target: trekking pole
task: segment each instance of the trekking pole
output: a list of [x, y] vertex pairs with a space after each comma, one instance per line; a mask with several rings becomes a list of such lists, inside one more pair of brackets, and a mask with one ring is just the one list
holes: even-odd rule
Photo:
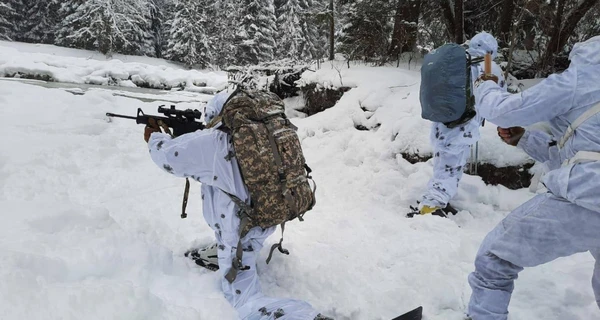
[[474, 174], [476, 175], [478, 172], [478, 142], [476, 142], [475, 147], [474, 165]]
[[[471, 147], [471, 162], [469, 167], [470, 171], [471, 174], [476, 175], [478, 171], [478, 141], [477, 141], [474, 146]], [[486, 53], [484, 57], [484, 74], [487, 75], [492, 75], [492, 56], [490, 53]]]
[[468, 174], [469, 174], [473, 175], [475, 170], [474, 165], [475, 154], [474, 153], [474, 145], [471, 145], [470, 150], [470, 155], [468, 167]]

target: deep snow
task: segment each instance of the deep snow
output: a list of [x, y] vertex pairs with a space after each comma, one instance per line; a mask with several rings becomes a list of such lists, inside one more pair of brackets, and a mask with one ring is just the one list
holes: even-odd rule
[[[138, 107], [154, 115], [160, 102], [148, 103], [96, 90], [81, 95], [15, 82], [0, 81], [0, 118], [4, 120], [0, 130], [0, 308], [0, 319], [235, 319], [235, 315], [219, 291], [217, 274], [199, 268], [182, 256], [188, 248], [209, 243], [213, 234], [202, 218], [198, 185], [192, 185], [188, 219], [178, 218], [184, 181], [164, 173], [151, 162], [142, 138], [143, 127], [129, 120], [106, 121], [105, 112], [133, 114]], [[349, 69], [339, 68], [345, 85], [354, 86], [333, 108], [309, 118], [295, 118], [306, 157], [318, 186], [316, 207], [305, 216], [306, 221], [288, 223], [285, 242], [292, 255], [275, 255], [270, 265], [265, 265], [266, 249], [258, 267], [266, 294], [304, 299], [337, 320], [385, 320], [423, 304], [426, 320], [461, 320], [470, 292], [466, 279], [481, 240], [509, 211], [533, 196], [525, 189], [513, 191], [500, 186], [486, 186], [479, 177], [465, 175], [454, 203], [461, 211], [449, 220], [435, 217], [404, 218], [409, 206], [418, 199], [432, 173], [430, 162], [411, 165], [397, 153], [405, 151], [428, 152], [429, 122], [420, 119], [418, 96], [419, 72], [401, 69], [354, 66]], [[587, 252], [521, 272], [511, 304], [511, 320], [579, 320], [600, 319], [590, 285], [593, 259]], [[481, 158], [498, 165], [523, 163], [527, 155], [498, 141], [493, 124], [482, 129]], [[333, 83], [340, 78], [337, 70], [325, 66], [316, 73], [306, 72], [305, 80]], [[198, 103], [181, 102], [177, 108], [202, 108]], [[372, 127], [381, 125], [373, 131], [356, 131], [354, 124]], [[279, 240], [279, 231], [266, 242], [266, 247]]]

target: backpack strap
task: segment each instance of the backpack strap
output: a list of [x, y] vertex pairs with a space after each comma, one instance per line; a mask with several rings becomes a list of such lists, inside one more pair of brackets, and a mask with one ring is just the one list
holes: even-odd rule
[[284, 230], [285, 230], [285, 223], [287, 222], [283, 222], [281, 225], [281, 237], [279, 242], [275, 244], [272, 245], [270, 250], [269, 253], [268, 257], [266, 261], [267, 265], [270, 261], [273, 253], [276, 248], [279, 249], [280, 252], [284, 254], [289, 255], [289, 251], [288, 250], [283, 248], [282, 246]]
[[[286, 180], [285, 173], [283, 170], [283, 162], [273, 135], [274, 129], [273, 124], [269, 122], [265, 122], [266, 127], [270, 144], [275, 160], [278, 170], [281, 192], [284, 197], [289, 208], [291, 212], [291, 216], [298, 216], [298, 210], [290, 193], [286, 186]], [[270, 261], [273, 253], [276, 248], [278, 248], [280, 252], [284, 254], [289, 255], [289, 251], [282, 247], [283, 238], [283, 234], [285, 229], [285, 221], [281, 225], [282, 235], [279, 243], [275, 244], [271, 247], [269, 255], [266, 261], [267, 265]], [[299, 220], [303, 220], [300, 216]]]
[[210, 128], [215, 127], [218, 123], [222, 122], [222, 114], [226, 104], [234, 97], [241, 92], [246, 92], [239, 86], [236, 87], [236, 88], [223, 104], [223, 106], [219, 114], [214, 117], [210, 122], [206, 124], [205, 128]]
[[232, 265], [225, 278], [229, 283], [233, 283], [237, 277], [237, 273], [240, 271], [248, 270], [251, 268], [248, 266], [244, 266], [242, 261], [243, 253], [242, 239], [246, 234], [245, 230], [251, 221], [250, 220], [250, 216], [253, 210], [250, 206], [234, 195], [224, 191], [223, 192], [228, 195], [233, 202], [237, 205], [239, 209], [240, 223], [238, 234], [239, 234], [238, 244], [237, 244], [235, 257], [232, 260]]
[[564, 161], [562, 165], [567, 166], [573, 164], [577, 164], [582, 162], [593, 161], [600, 161], [600, 152], [582, 151], [578, 151], [575, 155], [575, 156], [571, 158]]
[[246, 215], [242, 215], [240, 224], [239, 239], [237, 244], [235, 257], [232, 260], [232, 265], [229, 271], [225, 276], [225, 278], [229, 283], [233, 283], [237, 277], [237, 273], [240, 271], [249, 270], [251, 266], [244, 266], [242, 261], [243, 253], [242, 239], [243, 237], [242, 233], [245, 228], [249, 222], [249, 217]]
[[[314, 206], [316, 203], [316, 193], [317, 185], [311, 175], [312, 171], [312, 170], [305, 162], [304, 167], [307, 173], [306, 176], [307, 180], [308, 180], [312, 181], [313, 185], [312, 191], [313, 197], [312, 203], [311, 204], [308, 210], [311, 210]], [[300, 221], [304, 221], [302, 215], [299, 215], [298, 218]]]
[[575, 130], [584, 122], [596, 114], [600, 113], [600, 103], [597, 104], [590, 108], [573, 122], [568, 126], [566, 131], [562, 138], [559, 140], [558, 145], [559, 149], [563, 148], [569, 138], [573, 135]]

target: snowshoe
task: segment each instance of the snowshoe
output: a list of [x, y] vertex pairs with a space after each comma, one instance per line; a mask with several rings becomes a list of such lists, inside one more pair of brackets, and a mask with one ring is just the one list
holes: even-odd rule
[[423, 310], [422, 306], [421, 306], [417, 308], [404, 314], [392, 319], [393, 320], [421, 320], [422, 318], [422, 310]]
[[335, 320], [335, 319], [328, 317], [321, 315], [323, 314], [319, 314], [313, 319], [316, 320]]
[[196, 249], [192, 249], [186, 252], [185, 256], [193, 260], [198, 265], [212, 271], [216, 271], [219, 270], [217, 250], [218, 250], [218, 246], [216, 242], [204, 248]]

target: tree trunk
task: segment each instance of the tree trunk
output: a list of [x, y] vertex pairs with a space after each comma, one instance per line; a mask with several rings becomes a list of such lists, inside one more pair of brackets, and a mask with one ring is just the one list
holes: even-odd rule
[[421, 0], [398, 0], [396, 10], [394, 28], [391, 42], [388, 54], [390, 56], [395, 56], [403, 52], [413, 51], [416, 44], [418, 19], [420, 11]]
[[500, 38], [504, 45], [507, 45], [510, 39], [511, 28], [512, 24], [515, 6], [514, 0], [503, 0], [503, 7], [501, 15], [500, 28]]
[[464, 1], [462, 0], [455, 0], [454, 6], [455, 28], [455, 42], [459, 44], [460, 44], [464, 43], [465, 39], [464, 38]]
[[334, 0], [330, 0], [329, 8], [330, 18], [329, 42], [329, 60], [333, 60], [335, 59], [334, 46], [334, 31], [335, 33], [334, 24]]
[[541, 62], [541, 66], [540, 71], [545, 74], [553, 72], [556, 54], [558, 54], [563, 49], [579, 22], [592, 7], [597, 4], [600, 0], [582, 0], [565, 16], [564, 10], [566, 4], [566, 0], [558, 0], [556, 15], [554, 17], [553, 22], [553, 26], [550, 39], [546, 48], [546, 51]]
[[577, 5], [566, 17], [560, 33], [560, 37], [558, 41], [558, 48], [559, 50], [565, 46], [569, 37], [571, 36], [579, 22], [594, 5], [598, 4], [600, 0], [584, 0]]
[[451, 39], [455, 39], [455, 21], [453, 9], [453, 4], [452, 6], [451, 0], [441, 0], [440, 4], [444, 18], [444, 21], [447, 27], [448, 33], [448, 37]]
[[555, 54], [560, 50], [559, 43], [559, 39], [561, 33], [564, 9], [567, 0], [558, 0], [556, 12], [553, 19], [552, 30], [550, 34], [550, 39], [546, 47], [546, 51], [542, 59], [540, 71], [545, 74], [546, 73], [551, 73], [553, 68], [552, 67], [554, 63], [555, 59]]
[[528, 5], [531, 0], [527, 0], [518, 17], [516, 22], [512, 26], [511, 34], [506, 36], [510, 36], [510, 41], [509, 39], [510, 44], [508, 56], [508, 61], [506, 66], [504, 78], [507, 79], [511, 70], [513, 59], [512, 59], [517, 40], [518, 29], [521, 27], [521, 23], [525, 15], [526, 11], [525, 7]]

